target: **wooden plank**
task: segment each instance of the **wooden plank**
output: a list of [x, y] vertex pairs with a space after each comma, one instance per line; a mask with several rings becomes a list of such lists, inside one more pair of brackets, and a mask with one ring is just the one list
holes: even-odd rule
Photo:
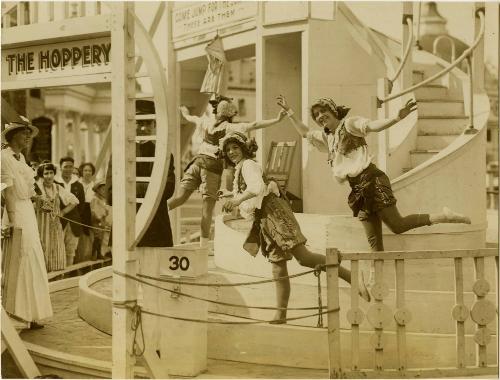
[[[136, 275], [136, 260], [132, 246], [135, 235], [135, 222], [136, 204], [129, 199], [135, 200], [135, 183], [127, 180], [135, 176], [135, 122], [133, 118], [135, 114], [135, 102], [128, 98], [135, 93], [135, 80], [128, 77], [134, 73], [134, 57], [134, 24], [128, 12], [134, 8], [134, 2], [117, 2], [110, 4], [112, 11], [111, 33], [112, 47], [112, 140], [113, 152], [112, 159], [113, 181], [114, 187], [123, 191], [113, 191], [113, 270], [132, 275]], [[125, 303], [137, 299], [137, 286], [135, 282], [122, 276], [113, 275], [112, 359], [113, 361], [112, 378], [134, 378], [135, 357], [132, 350], [133, 334], [131, 327], [133, 315], [132, 311], [125, 307]]]
[[[4, 49], [41, 44], [46, 44], [66, 40], [86, 39], [109, 36], [110, 32], [110, 14], [105, 14], [78, 18], [64, 19], [52, 22], [48, 28], [46, 23], [31, 24], [20, 26], [13, 28], [4, 29], [2, 35], [2, 48]], [[56, 2], [51, 5], [64, 4], [60, 2]]]
[[[341, 378], [341, 353], [340, 330], [340, 314], [339, 310], [336, 310], [328, 313], [328, 328], [329, 366], [329, 378]], [[332, 267], [327, 267], [327, 306], [329, 310], [340, 309], [338, 265], [339, 265], [339, 251], [333, 248], [327, 248], [326, 253], [326, 265], [335, 265]]]
[[14, 327], [13, 326], [6, 312], [2, 306], [1, 317], [1, 336], [13, 358], [17, 366], [24, 378], [35, 378], [36, 376], [40, 376], [40, 372]]
[[375, 371], [371, 370], [355, 371], [347, 371], [342, 373], [343, 378], [355, 379], [368, 378], [394, 379], [407, 378], [460, 378], [476, 376], [485, 376], [490, 375], [495, 379], [498, 375], [498, 366], [490, 366], [492, 367], [474, 368], [470, 367], [461, 369], [454, 368], [434, 369], [416, 369], [406, 370], [403, 377], [400, 371], [394, 370]]
[[[359, 307], [359, 262], [354, 259], [351, 263], [351, 309], [356, 311]], [[351, 366], [352, 370], [359, 370], [359, 349], [360, 351], [359, 343], [360, 339], [359, 328], [359, 324], [351, 324]]]
[[378, 259], [382, 260], [413, 259], [438, 259], [464, 257], [464, 258], [479, 257], [498, 257], [498, 250], [494, 248], [484, 248], [472, 250], [467, 249], [445, 250], [430, 250], [408, 251], [389, 251], [373, 252], [369, 251], [359, 252], [343, 252], [342, 255], [343, 259], [348, 260], [374, 260]]
[[[375, 284], [383, 284], [383, 272], [384, 260], [374, 260], [375, 276]], [[374, 354], [375, 362], [375, 370], [379, 370], [379, 371], [383, 370], [383, 347], [379, 348], [375, 347], [375, 356]], [[375, 328], [375, 334], [379, 340], [383, 339], [383, 328]], [[375, 299], [374, 303], [383, 303], [383, 300], [379, 300]]]
[[[465, 321], [456, 321], [456, 340], [457, 362], [457, 368], [464, 368], [466, 364], [465, 349]], [[463, 258], [454, 258], [455, 270], [455, 303], [458, 305], [464, 305], [464, 297], [463, 290], [464, 292], [463, 281]]]
[[[396, 296], [396, 308], [400, 310], [405, 308], [405, 273], [404, 260], [395, 260], [395, 270], [396, 276], [395, 280]], [[399, 370], [403, 371], [407, 368], [406, 347], [406, 326], [404, 325], [397, 324], [397, 342], [398, 360]]]
[[8, 80], [2, 81], [2, 90], [14, 90], [30, 88], [41, 88], [50, 87], [69, 86], [86, 84], [97, 83], [106, 83], [111, 81], [111, 72], [105, 72], [103, 73], [89, 74], [60, 76], [53, 78], [43, 78], [28, 80]]
[[[477, 344], [476, 346], [477, 350], [476, 363], [478, 367], [483, 367], [487, 366], [487, 345], [481, 345]], [[485, 269], [484, 265], [485, 257], [474, 257], [475, 273], [475, 277], [476, 281], [479, 280], [484, 280], [485, 276], [484, 269]], [[487, 326], [477, 324], [477, 331], [485, 330]], [[484, 296], [476, 295], [476, 302], [484, 299]]]
[[26, 25], [25, 8], [25, 2], [17, 2], [17, 26]]

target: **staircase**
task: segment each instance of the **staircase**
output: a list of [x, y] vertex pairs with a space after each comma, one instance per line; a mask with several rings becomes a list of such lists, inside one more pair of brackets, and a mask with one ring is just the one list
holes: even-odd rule
[[[465, 114], [463, 100], [451, 94], [447, 86], [440, 83], [432, 83], [433, 82], [416, 90], [415, 94], [418, 105], [418, 116], [416, 148], [410, 151], [410, 167], [403, 168], [403, 172], [407, 172], [423, 163], [434, 156], [453, 142], [468, 127], [468, 118]], [[428, 64], [416, 64], [416, 68], [413, 71], [413, 83], [416, 84], [426, 79], [430, 76], [434, 74], [435, 66]]]

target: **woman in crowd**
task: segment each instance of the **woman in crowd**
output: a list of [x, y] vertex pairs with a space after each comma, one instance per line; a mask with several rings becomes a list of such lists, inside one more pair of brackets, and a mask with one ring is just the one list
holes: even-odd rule
[[79, 181], [83, 186], [85, 197], [85, 201], [80, 209], [81, 213], [81, 223], [85, 224], [86, 226], [82, 226], [82, 234], [79, 240], [76, 253], [76, 258], [75, 262], [82, 262], [88, 260], [90, 260], [92, 251], [93, 231], [90, 227], [85, 227], [91, 225], [91, 218], [90, 203], [94, 196], [93, 188], [94, 184], [95, 167], [91, 162], [87, 162], [80, 165], [79, 169], [80, 177]]
[[38, 129], [30, 124], [28, 119], [21, 117], [21, 121], [8, 124], [1, 134], [2, 142], [9, 146], [1, 151], [1, 181], [6, 187], [3, 191], [8, 222], [2, 224], [22, 229], [21, 248], [17, 253], [19, 264], [17, 274], [9, 274], [17, 277], [17, 285], [12, 295], [16, 300], [6, 303], [6, 311], [12, 315], [30, 324], [30, 328], [34, 329], [42, 327], [39, 321], [52, 316], [52, 310], [49, 292], [48, 281], [42, 246], [40, 240], [36, 217], [31, 199], [34, 195], [34, 172], [26, 163], [25, 158], [21, 151], [27, 147], [31, 139], [38, 133]]
[[41, 243], [44, 251], [46, 267], [48, 272], [65, 269], [66, 265], [66, 256], [63, 230], [59, 215], [63, 217], [73, 209], [78, 203], [78, 199], [60, 185], [54, 182], [54, 177], [56, 173], [56, 168], [54, 164], [50, 163], [40, 164], [37, 171], [39, 178], [35, 184], [39, 194], [36, 204], [36, 211]]
[[93, 190], [95, 195], [90, 202], [91, 218], [91, 225], [94, 227], [93, 232], [94, 237], [91, 254], [92, 260], [102, 259], [109, 250], [109, 242], [110, 230], [112, 222], [112, 217], [111, 208], [106, 201], [106, 181], [99, 181], [94, 185]]
[[[245, 242], [243, 248], [254, 256], [261, 250], [263, 255], [271, 262], [273, 275], [275, 279], [288, 276], [287, 261], [295, 258], [303, 266], [313, 268], [326, 263], [326, 256], [309, 251], [305, 246], [306, 240], [288, 202], [281, 197], [275, 183], [265, 184], [261, 167], [253, 160], [257, 146], [254, 140], [248, 140], [244, 134], [237, 132], [227, 134], [221, 142], [221, 148], [227, 164], [235, 165], [235, 176], [233, 186], [234, 198], [226, 202], [223, 207], [223, 211], [230, 212], [237, 206], [243, 218], [253, 220], [253, 225]], [[290, 292], [290, 280], [286, 278], [276, 282], [277, 309], [273, 323], [285, 323]], [[370, 302], [370, 296], [364, 283], [363, 276], [360, 276], [359, 293], [366, 301]], [[340, 266], [338, 275], [347, 282], [351, 281], [350, 271]]]

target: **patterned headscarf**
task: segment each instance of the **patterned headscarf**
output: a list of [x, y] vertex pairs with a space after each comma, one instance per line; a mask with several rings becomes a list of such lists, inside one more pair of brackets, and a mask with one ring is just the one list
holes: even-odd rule
[[248, 139], [247, 138], [243, 133], [237, 132], [228, 132], [225, 137], [220, 140], [219, 147], [220, 151], [224, 153], [225, 151], [225, 147], [230, 141], [234, 141], [242, 145], [246, 145]]
[[[337, 106], [333, 99], [324, 97], [317, 100], [311, 107], [311, 117], [315, 120], [313, 112], [314, 108], [319, 107], [325, 107], [329, 109], [337, 120], [341, 120], [347, 115], [350, 110], [350, 108], [343, 106]], [[327, 133], [330, 133], [329, 129]]]
[[217, 106], [217, 113], [216, 113], [219, 118], [225, 118], [230, 119], [236, 115], [237, 113], [237, 109], [235, 105], [231, 102], [226, 100], [221, 100]]

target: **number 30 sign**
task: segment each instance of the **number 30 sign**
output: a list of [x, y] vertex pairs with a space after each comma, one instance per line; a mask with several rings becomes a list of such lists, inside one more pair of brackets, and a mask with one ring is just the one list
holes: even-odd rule
[[179, 246], [165, 249], [165, 252], [160, 255], [160, 275], [164, 276], [181, 277], [196, 277], [207, 273], [208, 265], [208, 261], [207, 252], [200, 249], [197, 242], [196, 246], [187, 245], [179, 248]]

